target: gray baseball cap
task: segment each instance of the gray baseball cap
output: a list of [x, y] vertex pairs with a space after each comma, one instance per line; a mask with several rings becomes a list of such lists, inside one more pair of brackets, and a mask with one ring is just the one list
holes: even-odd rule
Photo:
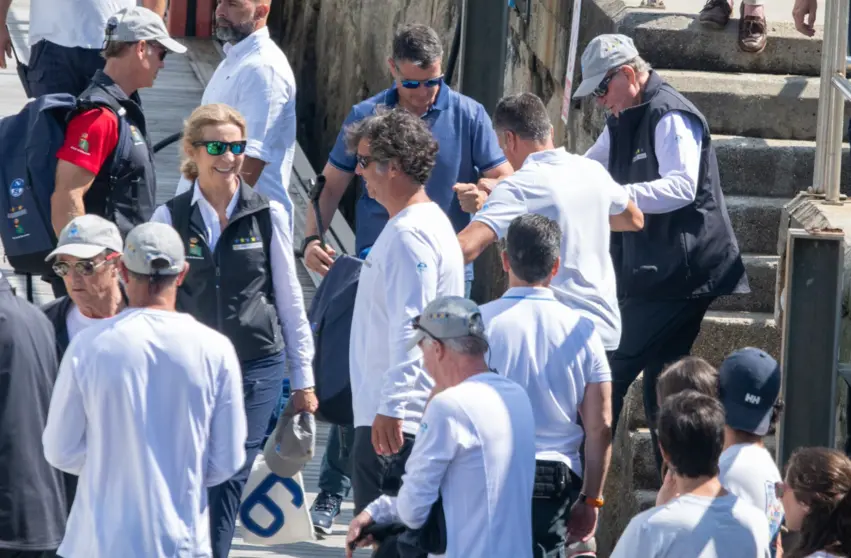
[[477, 337], [487, 342], [487, 338], [479, 307], [471, 300], [458, 296], [444, 296], [436, 299], [427, 305], [421, 314], [412, 320], [416, 334], [408, 345], [408, 350], [414, 349], [424, 338], [430, 337], [439, 340], [472, 336]]
[[296, 412], [291, 398], [279, 418], [275, 429], [268, 439], [264, 447], [264, 458], [267, 465], [274, 474], [284, 478], [291, 478], [301, 471], [308, 462], [313, 458], [315, 451], [315, 436], [316, 430], [315, 419], [312, 414], [305, 412]]
[[97, 215], [88, 214], [74, 218], [61, 230], [56, 249], [51, 252], [44, 260], [48, 261], [59, 255], [66, 255], [82, 259], [91, 259], [105, 250], [121, 253], [123, 249], [123, 244], [119, 230], [115, 224]]
[[170, 51], [179, 54], [183, 54], [187, 51], [186, 47], [170, 37], [162, 18], [152, 11], [146, 8], [139, 6], [120, 10], [107, 20], [106, 29], [106, 36], [108, 41], [114, 41], [132, 43], [144, 40], [157, 42]]
[[624, 35], [618, 34], [605, 34], [595, 37], [588, 45], [581, 56], [581, 65], [582, 81], [572, 98], [581, 98], [592, 94], [606, 76], [608, 72], [633, 60], [639, 55], [632, 39]]
[[156, 222], [150, 222], [139, 225], [130, 231], [126, 238], [122, 261], [129, 271], [142, 275], [176, 275], [183, 271], [185, 264], [185, 251], [184, 244], [176, 230], [167, 224]]

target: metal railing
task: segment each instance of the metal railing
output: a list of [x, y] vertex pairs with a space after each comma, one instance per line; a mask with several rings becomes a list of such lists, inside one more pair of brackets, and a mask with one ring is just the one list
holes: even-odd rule
[[816, 193], [823, 193], [827, 203], [840, 203], [840, 177], [844, 120], [844, 103], [851, 100], [851, 82], [845, 77], [849, 59], [847, 55], [849, 4], [848, 0], [828, 0], [824, 3], [826, 7], [821, 66], [821, 76], [816, 141], [816, 153], [813, 189]]

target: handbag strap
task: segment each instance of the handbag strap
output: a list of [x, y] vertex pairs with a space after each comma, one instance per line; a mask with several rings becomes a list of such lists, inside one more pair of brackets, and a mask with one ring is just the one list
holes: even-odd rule
[[8, 26], [9, 25], [6, 25], [6, 29], [10, 36], [10, 44], [9, 42], [12, 52], [13, 56], [17, 64], [21, 64], [20, 58], [19, 57], [14, 46], [14, 44], [12, 40], [11, 39], [11, 32]]

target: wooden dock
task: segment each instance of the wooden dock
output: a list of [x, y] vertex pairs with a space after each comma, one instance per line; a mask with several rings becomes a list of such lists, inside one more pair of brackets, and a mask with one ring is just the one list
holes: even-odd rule
[[[140, 91], [152, 141], [157, 142], [182, 128], [183, 121], [200, 102], [204, 87], [222, 52], [209, 40], [186, 40], [191, 52], [190, 56], [170, 55], [153, 88]], [[302, 558], [339, 557], [344, 555], [344, 543], [347, 526], [352, 516], [352, 502], [347, 498], [341, 516], [337, 518], [333, 535], [322, 539], [295, 544], [271, 547], [246, 544], [237, 531], [230, 556], [234, 558]], [[299, 147], [289, 191], [295, 206], [296, 247], [302, 243], [305, 213], [308, 209], [306, 182], [315, 175], [303, 153]], [[179, 177], [179, 153], [177, 144], [173, 144], [156, 155], [157, 181], [157, 204], [163, 203], [173, 196]], [[17, 113], [27, 101], [14, 67], [14, 60], [8, 60], [6, 70], [0, 70], [0, 117]], [[26, 60], [29, 11], [29, 0], [16, 0], [11, 8], [8, 23], [17, 52]], [[329, 427], [321, 424], [316, 445], [317, 455], [303, 472], [308, 503], [316, 497], [320, 463]], [[353, 235], [338, 214], [332, 225], [334, 232], [332, 244], [341, 254], [353, 241]], [[299, 260], [298, 271], [307, 306], [312, 299], [318, 278], [309, 273]], [[0, 273], [7, 277], [22, 297], [25, 292], [24, 278], [13, 273], [5, 259], [0, 244]], [[54, 299], [50, 287], [39, 278], [34, 278], [35, 303], [42, 304]], [[370, 555], [369, 551], [361, 550], [355, 555], [362, 558]]]

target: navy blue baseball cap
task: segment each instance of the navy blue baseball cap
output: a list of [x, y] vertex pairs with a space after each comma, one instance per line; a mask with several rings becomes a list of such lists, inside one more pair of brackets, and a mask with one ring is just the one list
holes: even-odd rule
[[731, 428], [761, 436], [766, 435], [769, 429], [773, 407], [779, 395], [781, 387], [781, 375], [780, 368], [776, 360], [764, 351], [756, 348], [748, 347], [734, 352], [725, 359], [719, 369], [719, 398], [725, 410], [726, 424]]

